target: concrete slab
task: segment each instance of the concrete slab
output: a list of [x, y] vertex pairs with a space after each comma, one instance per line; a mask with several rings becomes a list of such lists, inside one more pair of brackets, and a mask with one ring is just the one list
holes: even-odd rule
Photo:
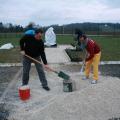
[[68, 56], [65, 51], [66, 48], [74, 48], [70, 45], [58, 45], [58, 47], [56, 48], [47, 48], [45, 49], [46, 55], [48, 62], [49, 63], [65, 63], [70, 62], [70, 60]]

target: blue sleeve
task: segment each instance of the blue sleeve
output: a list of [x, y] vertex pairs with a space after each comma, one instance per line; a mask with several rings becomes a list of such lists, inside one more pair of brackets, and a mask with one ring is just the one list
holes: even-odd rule
[[35, 33], [35, 30], [27, 30], [25, 33], [25, 35], [33, 35], [34, 37]]

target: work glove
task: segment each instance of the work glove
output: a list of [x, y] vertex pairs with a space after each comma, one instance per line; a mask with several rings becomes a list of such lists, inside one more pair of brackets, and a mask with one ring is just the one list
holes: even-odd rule
[[49, 67], [46, 63], [46, 65], [44, 65], [44, 67], [49, 69]]
[[21, 55], [25, 55], [25, 51], [20, 51]]
[[54, 70], [50, 68], [48, 64], [44, 65], [44, 68], [48, 71], [54, 71]]

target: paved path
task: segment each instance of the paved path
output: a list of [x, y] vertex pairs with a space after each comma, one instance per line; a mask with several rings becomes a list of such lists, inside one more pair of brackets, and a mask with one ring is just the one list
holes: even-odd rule
[[[24, 102], [19, 99], [18, 90], [19, 85], [20, 87], [21, 81], [21, 77], [16, 78], [16, 84], [13, 88], [11, 87], [7, 93], [5, 99], [3, 100], [6, 104], [6, 108], [7, 106], [11, 111], [10, 115], [8, 119], [11, 120], [15, 119], [16, 120], [89, 120], [108, 120], [113, 118], [111, 117], [120, 117], [120, 94], [119, 96], [120, 90], [119, 88], [120, 84], [120, 79], [115, 77], [106, 77], [100, 76], [99, 84], [95, 85], [91, 85], [90, 82], [91, 80], [84, 81], [80, 79], [83, 77], [79, 74], [79, 70], [77, 73], [70, 68], [65, 69], [67, 65], [63, 64], [58, 64], [60, 62], [60, 63], [64, 63], [63, 59], [59, 59], [57, 60], [57, 56], [55, 61], [60, 61], [57, 64], [51, 64], [50, 63], [51, 67], [59, 71], [62, 68], [63, 71], [70, 75], [72, 80], [76, 83], [76, 91], [69, 93], [67, 93], [63, 92], [63, 80], [60, 78], [54, 73], [50, 72], [46, 72], [46, 75], [51, 91], [48, 92], [42, 89], [37, 73], [34, 67], [32, 67], [30, 74], [30, 80], [29, 84], [31, 89], [31, 97], [28, 101]], [[61, 56], [59, 51], [58, 53], [56, 48], [56, 55]], [[51, 59], [51, 63], [55, 60], [52, 59], [54, 59], [48, 57], [49, 61]], [[68, 60], [66, 57], [65, 62]], [[53, 49], [50, 51], [53, 51], [54, 47]]]
[[65, 51], [66, 48], [74, 48], [70, 45], [62, 45], [64, 46], [59, 46], [56, 48], [47, 48], [45, 49], [46, 55], [48, 62], [49, 63], [65, 63], [70, 62], [70, 60], [68, 56]]

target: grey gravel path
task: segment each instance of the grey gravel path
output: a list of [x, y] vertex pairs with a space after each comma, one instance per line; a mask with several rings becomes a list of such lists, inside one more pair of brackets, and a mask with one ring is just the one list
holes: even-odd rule
[[65, 93], [62, 89], [63, 87], [62, 83], [62, 79], [57, 77], [58, 76], [53, 73], [49, 72], [46, 73], [49, 84], [51, 91], [49, 92], [44, 91], [41, 86], [35, 69], [33, 68], [31, 72], [30, 86], [31, 90], [31, 97], [29, 101], [23, 102], [19, 99], [18, 92], [18, 88], [21, 82], [20, 78], [18, 83], [16, 84], [16, 88], [10, 90], [6, 100], [8, 105], [12, 105], [12, 108], [11, 113], [9, 117], [9, 120], [15, 119], [16, 120], [46, 120], [89, 120], [101, 120], [107, 120], [110, 118], [115, 117], [119, 117], [120, 115], [120, 95], [119, 97], [120, 89], [119, 90], [120, 83], [120, 79], [115, 77], [110, 77], [100, 76], [100, 80], [97, 85], [92, 85], [90, 84], [90, 80], [86, 81], [81, 80], [81, 75], [75, 73], [71, 73], [71, 78], [75, 81], [77, 90], [73, 92], [69, 93]]

